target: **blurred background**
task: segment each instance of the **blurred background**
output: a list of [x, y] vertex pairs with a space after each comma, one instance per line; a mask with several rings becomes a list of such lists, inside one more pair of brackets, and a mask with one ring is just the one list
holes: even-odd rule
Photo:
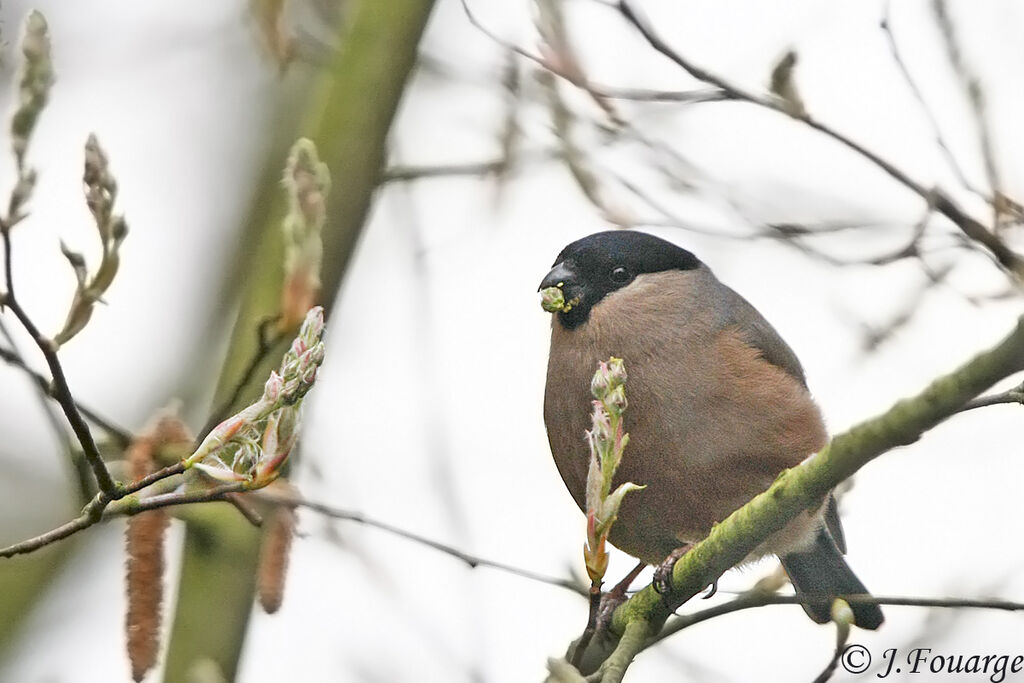
[[[306, 406], [304, 439], [291, 479], [309, 499], [349, 509], [488, 559], [556, 577], [581, 576], [584, 523], [550, 461], [541, 410], [550, 317], [540, 309], [536, 287], [565, 243], [614, 225], [648, 230], [690, 249], [764, 314], [796, 351], [833, 433], [879, 413], [1009, 333], [1022, 307], [1012, 276], [928, 201], [849, 148], [778, 112], [731, 100], [657, 53], [610, 3], [598, 0], [520, 1], [460, 0], [276, 0], [155, 2], [36, 2], [50, 23], [56, 81], [27, 157], [40, 176], [27, 218], [13, 232], [19, 299], [46, 332], [60, 328], [76, 284], [59, 241], [98, 263], [99, 244], [81, 193], [82, 144], [92, 131], [107, 151], [130, 233], [121, 250], [121, 270], [86, 330], [61, 350], [71, 387], [80, 401], [132, 431], [175, 400], [195, 430], [206, 421], [223, 366], [248, 357], [232, 336], [252, 342], [258, 289], [279, 276], [280, 170], [296, 136], [312, 136], [334, 179], [325, 237], [324, 300], [329, 306], [327, 361]], [[1023, 6], [1014, 1], [637, 0], [635, 6], [679, 53], [751, 93], [774, 92], [887, 160], [925, 189], [938, 188], [1012, 249], [1022, 249], [1018, 199], [1024, 198]], [[235, 619], [238, 681], [535, 681], [585, 626], [587, 602], [570, 591], [459, 560], [379, 530], [302, 510], [281, 612], [270, 616], [222, 593], [221, 584], [250, 582], [245, 562], [211, 563], [211, 575], [179, 582], [185, 526], [176, 522], [169, 541], [164, 660], [179, 668], [146, 679], [183, 680], [193, 660], [212, 655], [229, 681], [232, 666], [206, 650]], [[1024, 597], [1019, 405], [966, 412], [864, 468], [842, 502], [851, 565], [876, 595], [1018, 599]], [[0, 563], [0, 680], [21, 683], [131, 680], [124, 648], [123, 522], [116, 520], [36, 554]], [[832, 656], [834, 630], [814, 625], [793, 605], [727, 615], [687, 630], [639, 657], [626, 680], [812, 680]], [[78, 513], [82, 502], [64, 442], [23, 372], [0, 365], [0, 545], [40, 533]], [[1019, 654], [1020, 616], [1000, 612], [888, 607], [885, 628], [852, 636], [873, 652], [921, 645], [942, 653]], [[8, 0], [2, 6], [4, 112], [14, 107], [20, 57], [17, 36], [30, 4]], [[765, 562], [723, 576], [718, 596], [687, 611], [727, 599], [776, 568]], [[187, 594], [197, 615], [188, 633], [170, 635], [176, 600]], [[35, 368], [46, 366], [6, 315], [16, 345]], [[16, 173], [9, 157], [0, 165], [0, 192], [9, 193]], [[609, 577], [622, 576], [633, 560], [616, 554]]]

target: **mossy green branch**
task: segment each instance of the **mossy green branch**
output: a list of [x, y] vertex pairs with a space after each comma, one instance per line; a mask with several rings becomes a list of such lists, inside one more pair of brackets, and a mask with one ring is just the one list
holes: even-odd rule
[[994, 347], [978, 355], [954, 371], [934, 381], [918, 395], [898, 402], [885, 413], [866, 421], [835, 437], [830, 444], [812, 459], [781, 474], [772, 486], [714, 528], [707, 538], [693, 547], [675, 566], [672, 577], [672, 591], [664, 598], [648, 586], [615, 611], [611, 627], [612, 633], [623, 634], [636, 620], [653, 625], [655, 633], [670, 613], [668, 606], [683, 604], [745, 557], [768, 536], [782, 528], [801, 511], [818, 505], [829, 491], [879, 455], [894, 448], [915, 442], [925, 432], [959, 411], [968, 402], [1000, 380], [1024, 370], [1024, 318], [1020, 318], [1013, 331]]
[[642, 619], [636, 619], [627, 623], [618, 647], [604, 663], [601, 668], [601, 683], [619, 683], [623, 680], [626, 671], [633, 659], [643, 648], [646, 641], [653, 633], [651, 626], [648, 622]]

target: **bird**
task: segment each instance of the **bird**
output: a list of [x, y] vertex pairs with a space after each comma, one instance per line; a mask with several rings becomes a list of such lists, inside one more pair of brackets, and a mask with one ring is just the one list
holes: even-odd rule
[[[778, 475], [820, 450], [829, 441], [822, 414], [809, 392], [804, 371], [794, 352], [755, 307], [718, 279], [693, 253], [661, 238], [639, 231], [620, 229], [594, 233], [564, 247], [538, 289], [560, 288], [566, 304], [553, 314], [543, 410], [548, 439], [557, 470], [578, 506], [584, 511], [589, 452], [585, 434], [591, 423], [591, 379], [599, 361], [622, 357], [628, 376], [624, 427], [630, 439], [613, 484], [629, 482], [646, 487], [626, 495], [608, 539], [614, 546], [646, 563], [658, 566], [675, 552], [706, 537], [714, 525], [771, 485]], [[817, 510], [807, 510], [759, 546], [744, 562], [775, 553], [798, 594], [820, 598], [803, 603], [804, 611], [817, 623], [831, 622], [831, 596], [869, 593], [844, 559], [846, 547], [834, 497], [830, 494]], [[851, 605], [856, 626], [876, 630], [884, 620], [878, 605], [861, 602]]]

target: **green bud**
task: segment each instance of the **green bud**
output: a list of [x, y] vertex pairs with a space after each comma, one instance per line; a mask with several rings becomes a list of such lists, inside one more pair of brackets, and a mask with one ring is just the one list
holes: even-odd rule
[[604, 403], [609, 413], [615, 416], [619, 416], [625, 411], [628, 406], [628, 402], [625, 393], [624, 386], [620, 384], [609, 391], [604, 399]]
[[831, 617], [833, 622], [840, 625], [850, 625], [855, 624], [855, 619], [853, 611], [847, 601], [837, 598], [832, 602], [831, 609]]
[[608, 360], [607, 369], [611, 383], [614, 387], [626, 383], [627, 377], [623, 359], [612, 356]]
[[612, 385], [610, 376], [608, 372], [606, 364], [602, 362], [593, 376], [591, 384], [591, 393], [594, 398], [601, 400], [605, 398]]
[[551, 313], [562, 311], [565, 307], [565, 300], [564, 295], [561, 289], [557, 287], [549, 287], [541, 290], [541, 305], [544, 310]]

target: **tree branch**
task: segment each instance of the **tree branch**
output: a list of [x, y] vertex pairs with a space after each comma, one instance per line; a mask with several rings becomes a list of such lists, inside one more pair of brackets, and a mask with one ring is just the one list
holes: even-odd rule
[[449, 545], [425, 537], [388, 523], [371, 518], [360, 512], [338, 508], [325, 504], [285, 495], [277, 494], [263, 490], [255, 494], [259, 499], [289, 507], [302, 507], [319, 513], [329, 518], [355, 522], [362, 525], [378, 529], [433, 549], [457, 559], [471, 568], [488, 567], [535, 581], [566, 589], [583, 596], [589, 596], [588, 591], [578, 581], [553, 577], [467, 553]]
[[[773, 605], [802, 605], [816, 597], [804, 595], [781, 595], [765, 592], [751, 591], [741, 595], [735, 599], [691, 614], [678, 616], [667, 622], [663, 629], [646, 644], [646, 649], [685, 629], [697, 624], [726, 614], [749, 609]], [[894, 596], [846, 595], [829, 597], [841, 598], [851, 604], [867, 604], [943, 608], [974, 608], [1004, 611], [1024, 611], [1024, 603], [1012, 601], [950, 598], [927, 598]]]
[[1007, 404], [1024, 404], [1024, 382], [1022, 384], [1006, 392], [990, 396], [976, 398], [968, 402], [961, 408], [961, 412], [994, 405]]
[[910, 92], [918, 104], [932, 130], [935, 142], [950, 168], [964, 187], [973, 193], [983, 198], [991, 204], [993, 199], [977, 188], [970, 182], [952, 151], [945, 140], [938, 122], [916, 82], [912, 76], [903, 58], [892, 30], [891, 21], [891, 2], [887, 1], [883, 13], [883, 17], [880, 26], [893, 58], [895, 64]]
[[651, 47], [679, 66], [697, 80], [715, 86], [735, 100], [746, 102], [778, 113], [800, 122], [850, 149], [877, 167], [896, 181], [927, 202], [933, 197], [935, 209], [956, 225], [965, 235], [986, 247], [993, 255], [1001, 266], [1018, 277], [1024, 277], [1024, 259], [1011, 249], [994, 233], [961, 209], [952, 198], [940, 191], [928, 189], [882, 157], [845, 135], [811, 117], [808, 113], [787, 107], [783, 100], [749, 92], [712, 72], [698, 66], [677, 52], [663, 40], [646, 19], [641, 17], [628, 0], [620, 0], [615, 7], [625, 19], [638, 30]]
[[353, 522], [397, 536], [448, 555], [462, 562], [471, 568], [486, 567], [541, 583], [565, 589], [584, 596], [588, 595], [588, 591], [575, 580], [554, 577], [464, 552], [450, 545], [436, 541], [385, 522], [369, 517], [362, 513], [304, 499], [270, 492], [265, 489], [253, 492], [244, 492], [243, 483], [230, 483], [204, 490], [158, 494], [139, 500], [129, 495], [184, 470], [180, 462], [125, 486], [126, 497], [117, 502], [110, 502], [101, 492], [85, 507], [79, 516], [47, 532], [1, 549], [0, 558], [29, 553], [67, 538], [94, 525], [119, 517], [131, 516], [146, 511], [189, 504], [225, 501], [244, 509], [243, 513], [252, 524], [258, 525], [259, 519], [248, 504], [247, 496], [251, 495], [257, 500], [292, 508], [303, 507], [329, 518]]

